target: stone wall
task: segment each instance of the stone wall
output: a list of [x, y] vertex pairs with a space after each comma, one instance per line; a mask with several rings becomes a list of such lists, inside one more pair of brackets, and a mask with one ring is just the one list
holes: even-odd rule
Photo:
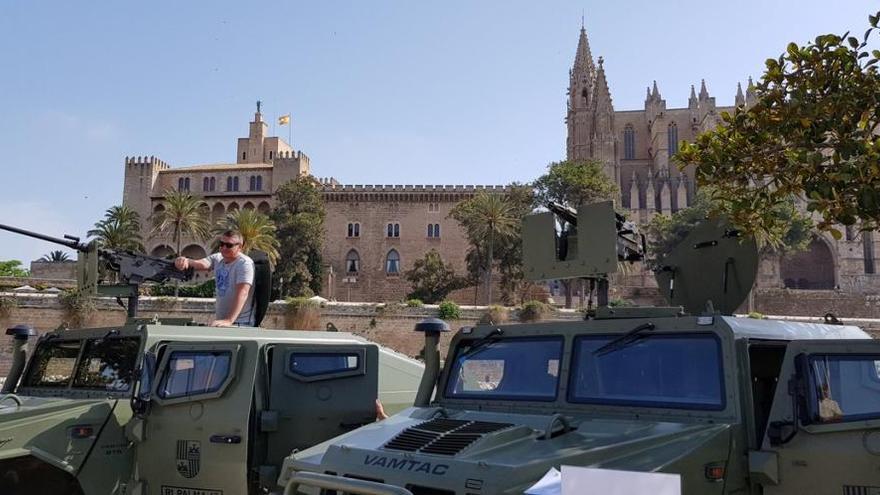
[[[417, 356], [423, 347], [424, 334], [413, 332], [414, 325], [425, 318], [437, 316], [437, 307], [430, 305], [418, 308], [410, 308], [399, 304], [329, 303], [320, 309], [320, 316], [311, 329], [324, 329], [331, 323], [340, 331], [351, 332], [411, 356]], [[775, 293], [766, 290], [757, 298], [758, 310], [770, 315], [774, 307], [785, 307], [780, 301], [793, 300], [803, 309], [801, 313], [793, 312], [788, 314], [800, 316], [799, 320], [820, 321], [822, 314], [815, 309], [828, 307], [846, 323], [860, 326], [880, 339], [880, 296], [869, 296], [858, 303], [853, 296], [845, 297], [834, 292], [780, 290]], [[16, 294], [0, 292], [1, 301], [15, 301], [11, 304], [0, 304], [0, 330], [19, 324], [29, 324], [41, 333], [63, 326], [74, 327], [75, 316], [66, 311], [55, 294]], [[140, 302], [140, 316], [185, 317], [200, 323], [208, 323], [213, 317], [213, 299], [200, 299], [160, 297], [143, 297]], [[86, 319], [82, 326], [95, 327], [108, 327], [122, 325], [126, 319], [126, 312], [112, 298], [99, 298], [97, 302], [97, 310]], [[461, 311], [461, 319], [449, 321], [451, 331], [441, 337], [441, 354], [445, 355], [453, 334], [462, 327], [475, 325], [485, 311], [484, 307], [464, 307]], [[286, 306], [282, 303], [273, 303], [263, 323], [265, 329], [291, 328]], [[4, 376], [9, 370], [11, 339], [0, 335], [0, 376]], [[569, 309], [554, 312], [552, 319], [574, 321], [582, 319], [582, 313]], [[508, 310], [508, 317], [512, 323], [517, 321], [516, 310]]]

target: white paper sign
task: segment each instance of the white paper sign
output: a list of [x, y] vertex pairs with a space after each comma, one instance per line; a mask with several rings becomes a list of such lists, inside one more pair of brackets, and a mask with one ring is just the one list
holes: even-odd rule
[[561, 491], [561, 472], [554, 468], [551, 468], [544, 476], [544, 477], [531, 487], [524, 492], [524, 495], [560, 495]]
[[562, 495], [681, 495], [681, 486], [680, 475], [676, 474], [636, 472], [567, 466], [562, 466]]

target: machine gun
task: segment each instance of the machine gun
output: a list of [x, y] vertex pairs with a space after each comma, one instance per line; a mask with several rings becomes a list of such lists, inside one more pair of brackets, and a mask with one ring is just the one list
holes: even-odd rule
[[644, 236], [639, 233], [635, 224], [614, 211], [611, 201], [581, 206], [578, 210], [553, 202], [548, 203], [549, 212], [530, 215], [523, 219], [523, 254], [525, 277], [531, 280], [543, 280], [581, 278], [589, 280], [591, 289], [598, 287], [598, 304], [603, 307], [608, 301], [608, 276], [618, 270], [617, 263], [623, 261], [631, 262], [643, 260], [646, 251]]
[[[6, 225], [0, 224], [0, 229], [61, 245], [77, 251], [78, 255], [76, 274], [77, 278], [77, 286], [80, 291], [87, 294], [116, 297], [118, 303], [124, 307], [122, 297], [127, 298], [127, 316], [134, 319], [137, 315], [139, 289], [140, 284], [149, 281], [160, 283], [172, 280], [189, 281], [193, 275], [193, 270], [180, 271], [175, 268], [173, 261], [124, 250], [103, 249], [97, 247], [95, 243], [82, 243], [78, 237], [67, 235], [62, 239]], [[119, 283], [111, 284], [100, 284], [98, 278], [98, 263], [100, 259], [108, 268], [119, 275]]]

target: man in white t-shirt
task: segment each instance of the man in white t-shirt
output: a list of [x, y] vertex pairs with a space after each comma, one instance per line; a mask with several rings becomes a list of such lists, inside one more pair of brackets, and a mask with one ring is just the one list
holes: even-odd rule
[[230, 230], [221, 234], [219, 252], [198, 260], [182, 257], [175, 258], [175, 267], [180, 270], [191, 268], [200, 271], [214, 270], [216, 294], [215, 320], [211, 321], [211, 326], [225, 327], [234, 326], [254, 326], [253, 292], [254, 276], [254, 261], [242, 252], [242, 236], [238, 231]]

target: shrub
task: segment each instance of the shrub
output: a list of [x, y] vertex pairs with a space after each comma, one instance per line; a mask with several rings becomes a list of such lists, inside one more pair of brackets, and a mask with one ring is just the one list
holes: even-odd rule
[[503, 324], [509, 320], [508, 311], [504, 307], [497, 305], [490, 305], [479, 320], [479, 324]]
[[538, 301], [529, 301], [524, 303], [519, 312], [519, 318], [521, 322], [536, 322], [542, 320], [553, 311], [548, 305]]
[[455, 320], [461, 318], [461, 311], [459, 305], [452, 301], [444, 301], [439, 304], [438, 310], [438, 314], [439, 318], [446, 320]]
[[412, 308], [420, 308], [424, 306], [424, 304], [422, 300], [418, 299], [408, 299], [406, 302], [406, 306]]
[[97, 309], [94, 299], [88, 294], [75, 289], [68, 289], [59, 294], [61, 304], [65, 311], [65, 322], [70, 326], [76, 327], [83, 326]]
[[631, 300], [619, 298], [616, 298], [609, 301], [609, 307], [634, 307], [635, 303]]
[[[215, 283], [214, 279], [210, 279], [202, 283], [193, 285], [181, 285], [177, 294], [181, 297], [206, 298], [213, 298], [215, 295]], [[174, 296], [174, 283], [167, 284], [157, 284], [149, 286], [149, 295], [154, 296]]]
[[285, 318], [285, 326], [290, 329], [303, 330], [317, 330], [321, 329], [320, 319], [321, 315], [320, 307], [318, 303], [307, 298], [303, 297], [296, 297], [286, 299]]

